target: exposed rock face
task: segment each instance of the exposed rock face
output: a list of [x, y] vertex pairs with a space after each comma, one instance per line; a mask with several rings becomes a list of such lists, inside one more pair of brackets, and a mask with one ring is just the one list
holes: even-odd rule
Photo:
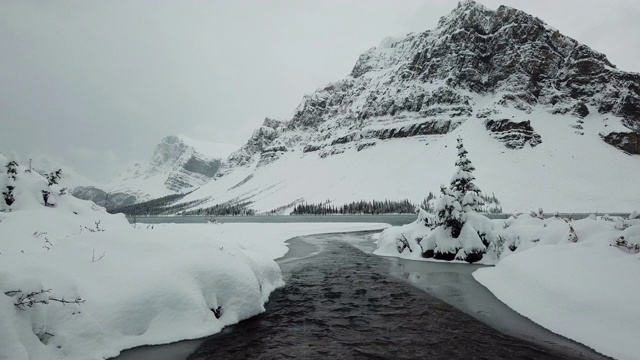
[[593, 112], [613, 116], [633, 132], [640, 132], [640, 74], [620, 71], [603, 55], [550, 27], [541, 20], [522, 11], [504, 6], [492, 11], [473, 1], [462, 1], [449, 15], [442, 17], [435, 29], [397, 39], [386, 38], [377, 48], [371, 48], [360, 56], [348, 77], [305, 96], [290, 120], [284, 122], [267, 119], [242, 148], [230, 157], [228, 169], [258, 161], [260, 166], [276, 161], [285, 151], [315, 152], [324, 157], [344, 152], [349, 146], [363, 149], [360, 143], [416, 136], [444, 135], [466, 121], [482, 118], [496, 138], [510, 148], [519, 149], [527, 142], [533, 147], [542, 140], [527, 123], [503, 123], [505, 109], [521, 111], [525, 116], [534, 110], [547, 112], [551, 122], [554, 115], [571, 115], [581, 119], [587, 117]]
[[199, 152], [195, 147], [191, 146], [177, 136], [168, 136], [157, 146], [149, 166], [144, 172], [142, 176], [148, 178], [161, 174], [168, 174], [164, 183], [168, 190], [178, 193], [200, 186], [210, 180], [216, 173], [220, 167], [221, 163], [221, 159], [213, 159]]
[[640, 155], [640, 134], [636, 132], [613, 132], [603, 137], [604, 141], [613, 146], [630, 154], [636, 155]]
[[[137, 197], [135, 194], [119, 192], [106, 192], [105, 190], [92, 186], [79, 186], [71, 189], [71, 194], [76, 197], [81, 199], [93, 201], [95, 203], [108, 209], [116, 208], [135, 204], [137, 201]], [[138, 196], [145, 194], [137, 194]]]
[[525, 121], [517, 122], [506, 119], [501, 120], [489, 120], [484, 123], [486, 127], [498, 141], [503, 142], [506, 147], [512, 149], [522, 149], [527, 142], [532, 147], [534, 147], [542, 142], [540, 135], [535, 132], [530, 123], [530, 121]]

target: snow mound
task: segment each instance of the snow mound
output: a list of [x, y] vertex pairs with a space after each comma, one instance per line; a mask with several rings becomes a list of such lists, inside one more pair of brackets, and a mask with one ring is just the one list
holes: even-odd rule
[[445, 227], [439, 226], [432, 229], [425, 220], [429, 218], [421, 212], [414, 223], [386, 229], [379, 236], [374, 254], [426, 261], [438, 261], [427, 257], [427, 251], [447, 251], [459, 248], [456, 259], [463, 259], [472, 251], [484, 252], [481, 263], [498, 265], [477, 270], [472, 275], [499, 299], [517, 312], [548, 329], [617, 359], [637, 359], [637, 350], [634, 344], [640, 337], [640, 309], [636, 301], [640, 296], [640, 284], [637, 280], [640, 269], [640, 220], [635, 212], [626, 219], [592, 215], [587, 218], [574, 221], [556, 216], [545, 218], [539, 213], [512, 216], [505, 220], [491, 220], [478, 213], [467, 213], [466, 221], [458, 238], [453, 239]]
[[[564, 222], [556, 219], [537, 220], [544, 228], [532, 234], [536, 227], [529, 221], [518, 219], [508, 229], [515, 228], [522, 234], [518, 249], [506, 256], [494, 267], [477, 270], [473, 276], [509, 307], [550, 330], [593, 348], [597, 351], [617, 359], [637, 359], [637, 348], [635, 344], [640, 337], [640, 312], [637, 301], [640, 297], [640, 284], [637, 280], [640, 269], [640, 257], [634, 248], [640, 241], [640, 224], [633, 224], [630, 220], [618, 221], [628, 226], [624, 230], [616, 229], [616, 222], [593, 217], [572, 222], [579, 241], [575, 243], [567, 242], [566, 233], [558, 230]], [[619, 245], [621, 238], [631, 245], [632, 249]]]
[[218, 332], [222, 327], [261, 313], [270, 293], [283, 284], [280, 269], [274, 261], [252, 250], [201, 232], [188, 231], [188, 227], [162, 230], [132, 228], [122, 215], [111, 215], [93, 203], [74, 198], [54, 183], [56, 177], [45, 177], [20, 165], [18, 157], [13, 154], [9, 160], [0, 154], [0, 164], [6, 164], [6, 174], [0, 174], [0, 187], [4, 193], [0, 201], [0, 317], [0, 359], [102, 359], [115, 356], [124, 349], [142, 345], [159, 344], [209, 335]]

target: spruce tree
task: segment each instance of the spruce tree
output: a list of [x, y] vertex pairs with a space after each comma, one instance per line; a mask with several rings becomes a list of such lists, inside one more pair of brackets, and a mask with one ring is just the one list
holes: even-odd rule
[[451, 189], [456, 195], [465, 213], [471, 211], [480, 212], [484, 202], [481, 196], [481, 191], [474, 182], [475, 178], [472, 172], [476, 169], [467, 157], [468, 152], [464, 147], [461, 137], [457, 139], [458, 159], [455, 164], [458, 168], [451, 181]]
[[462, 211], [462, 207], [457, 196], [451, 189], [447, 188], [443, 185], [441, 185], [441, 197], [436, 207], [437, 222], [436, 224], [450, 229], [452, 237], [457, 238], [463, 226]]
[[464, 147], [461, 137], [457, 139], [458, 158], [455, 164], [457, 169], [452, 178], [448, 189], [441, 185], [441, 197], [436, 209], [438, 225], [442, 225], [450, 229], [453, 238], [457, 238], [466, 220], [465, 214], [472, 211], [479, 212], [484, 202], [481, 197], [481, 191], [474, 183], [475, 178], [472, 173], [476, 169], [467, 157], [468, 152]]

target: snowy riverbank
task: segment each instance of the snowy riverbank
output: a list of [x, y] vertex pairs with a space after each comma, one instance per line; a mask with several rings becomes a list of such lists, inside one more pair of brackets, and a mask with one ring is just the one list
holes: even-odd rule
[[[479, 269], [473, 274], [475, 279], [490, 290], [495, 296], [515, 311], [554, 332], [586, 345], [601, 353], [619, 359], [637, 359], [636, 339], [640, 338], [640, 309], [637, 305], [637, 300], [640, 296], [640, 284], [637, 280], [640, 269], [640, 256], [637, 252], [636, 244], [640, 243], [640, 220], [628, 220], [603, 216], [593, 216], [580, 220], [567, 222], [561, 218], [553, 217], [545, 219], [536, 216], [525, 214], [505, 220], [491, 220], [484, 227], [482, 231], [491, 242], [487, 247], [487, 251], [480, 263], [493, 264], [497, 266]], [[433, 232], [422, 218], [411, 224], [387, 229], [379, 237], [375, 254], [424, 261], [439, 261], [424, 258], [421, 243]]]
[[[271, 292], [283, 284], [280, 268], [273, 260], [287, 253], [285, 241], [291, 237], [319, 233], [382, 229], [385, 224], [322, 224], [168, 224], [132, 227], [122, 215], [110, 215], [102, 208], [73, 197], [52, 181], [22, 166], [16, 161], [0, 179], [0, 185], [4, 193], [0, 203], [0, 329], [0, 359], [102, 359], [116, 356], [121, 350], [143, 345], [161, 344], [211, 335], [224, 327], [262, 312]], [[0, 154], [0, 163], [8, 162]]]
[[160, 344], [206, 336], [218, 332], [225, 326], [261, 313], [271, 291], [283, 284], [279, 268], [273, 260], [287, 253], [285, 240], [297, 236], [318, 233], [380, 229], [384, 224], [247, 224], [197, 225], [175, 224], [156, 225], [153, 229], [129, 229], [80, 234], [55, 242], [52, 250], [14, 255], [0, 255], [0, 289], [4, 293], [18, 289], [24, 294], [52, 288], [47, 296], [72, 300], [79, 296], [82, 303], [65, 305], [51, 301], [22, 309], [15, 306], [16, 296], [1, 296], [0, 305], [0, 358], [15, 359], [98, 359], [115, 356], [123, 349], [144, 345]]

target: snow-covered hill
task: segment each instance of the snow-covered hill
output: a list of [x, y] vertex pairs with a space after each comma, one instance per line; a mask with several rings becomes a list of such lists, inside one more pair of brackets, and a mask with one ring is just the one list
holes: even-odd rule
[[636, 184], [640, 168], [640, 74], [618, 70], [605, 56], [566, 36], [531, 15], [505, 6], [492, 11], [473, 1], [463, 1], [432, 30], [398, 39], [386, 39], [360, 56], [350, 75], [305, 97], [290, 120], [282, 121], [267, 119], [242, 148], [231, 155], [215, 179], [186, 197], [181, 202], [206, 199], [197, 209], [224, 203], [247, 203], [259, 212], [286, 209], [299, 202], [330, 202], [336, 205], [360, 199], [410, 199], [419, 203], [429, 191], [437, 192], [440, 183], [448, 183], [454, 167], [456, 137], [461, 136], [477, 169], [477, 184], [487, 193], [496, 193], [505, 211], [536, 209], [542, 207], [551, 211], [628, 211], [637, 208], [640, 191]]
[[[296, 227], [259, 226], [254, 231], [243, 226], [226, 226], [213, 236], [216, 226], [184, 227], [166, 226], [161, 230], [133, 228], [122, 214], [112, 215], [93, 203], [75, 198], [57, 183], [61, 179], [54, 175], [42, 176], [23, 164], [14, 153], [8, 158], [0, 154], [3, 170], [0, 174], [0, 336], [0, 359], [30, 360], [43, 359], [103, 359], [117, 356], [120, 350], [143, 345], [160, 344], [206, 336], [220, 331], [223, 327], [263, 312], [270, 293], [283, 283], [278, 265], [263, 253], [282, 255], [286, 250], [284, 239], [319, 230], [319, 226], [300, 224]], [[251, 239], [260, 239], [261, 253], [251, 249]], [[223, 239], [219, 236], [224, 232], [232, 235]], [[359, 223], [358, 228], [373, 228]], [[242, 247], [232, 241], [244, 241]]]
[[158, 144], [150, 161], [146, 163], [137, 163], [109, 182], [104, 184], [96, 183], [78, 174], [74, 170], [60, 165], [45, 157], [36, 158], [33, 167], [42, 173], [63, 169], [63, 176], [61, 184], [69, 188], [75, 197], [93, 201], [108, 208], [130, 205], [138, 202], [171, 194], [188, 192], [210, 181], [221, 166], [223, 159], [238, 148], [234, 145], [204, 142], [191, 139], [183, 135], [166, 137]]

